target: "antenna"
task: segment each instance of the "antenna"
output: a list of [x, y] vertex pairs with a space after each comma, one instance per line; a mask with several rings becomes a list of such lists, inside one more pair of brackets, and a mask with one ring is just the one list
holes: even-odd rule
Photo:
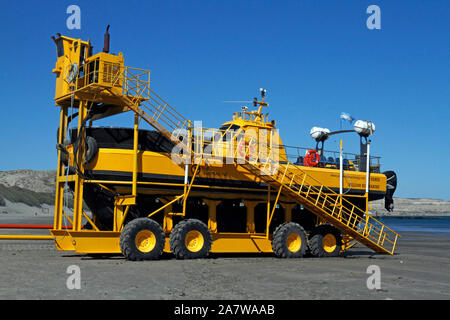
[[259, 105], [259, 107], [257, 111], [257, 114], [261, 115], [262, 109], [262, 107], [266, 106], [267, 108], [268, 104], [267, 102], [264, 102], [264, 98], [267, 91], [266, 89], [260, 88], [261, 97], [261, 101], [257, 101], [257, 100], [256, 96], [253, 101], [255, 107]]
[[260, 90], [262, 98], [264, 98], [265, 94], [267, 90], [262, 88], [260, 88]]
[[250, 103], [253, 101], [243, 100], [223, 100], [222, 103]]

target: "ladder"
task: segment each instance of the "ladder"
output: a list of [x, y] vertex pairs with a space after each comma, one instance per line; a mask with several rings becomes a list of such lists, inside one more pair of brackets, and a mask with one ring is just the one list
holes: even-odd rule
[[241, 166], [254, 175], [258, 177], [272, 187], [277, 188], [284, 194], [303, 206], [307, 209], [373, 250], [379, 253], [393, 254], [395, 249], [396, 243], [398, 238], [398, 234], [387, 227], [341, 195], [322, 184], [316, 179], [312, 177], [299, 167], [287, 161], [287, 164], [278, 164], [278, 170], [274, 173], [268, 168], [270, 161], [266, 161], [266, 163], [256, 162], [252, 163], [247, 161]]
[[[124, 76], [124, 93], [120, 96], [124, 104], [137, 114], [165, 137], [177, 143], [182, 143], [184, 149], [187, 145], [181, 140], [177, 139], [174, 141], [173, 133], [178, 136], [184, 132], [187, 133], [189, 126], [189, 121], [158, 95], [150, 89], [150, 82], [142, 81], [133, 77]], [[129, 69], [127, 69], [126, 73], [129, 73]]]
[[[355, 239], [378, 253], [393, 254], [399, 234], [393, 231], [341, 195], [335, 192], [312, 177], [299, 167], [288, 161], [278, 164], [277, 172], [271, 172], [272, 161], [270, 155], [266, 161], [251, 161], [247, 159], [238, 164], [252, 174], [274, 188], [278, 188], [281, 193], [302, 205], [307, 209]], [[192, 146], [184, 141], [173, 137], [189, 130], [190, 122], [159, 96], [150, 89], [150, 82], [141, 79], [139, 74], [133, 73], [134, 68], [125, 67], [123, 73], [116, 78], [114, 82], [123, 84], [121, 95], [110, 89], [116, 85], [103, 88], [121, 100], [122, 104], [137, 114], [166, 138], [179, 145], [183, 150], [194, 153]]]

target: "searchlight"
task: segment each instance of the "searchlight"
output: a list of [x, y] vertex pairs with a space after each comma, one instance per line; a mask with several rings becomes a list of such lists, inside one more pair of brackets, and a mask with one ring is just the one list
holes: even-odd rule
[[330, 130], [326, 128], [317, 127], [313, 127], [310, 131], [310, 136], [317, 141], [325, 141], [328, 137], [329, 132], [330, 134]]
[[375, 132], [375, 126], [373, 122], [366, 120], [357, 120], [354, 125], [354, 129], [358, 134], [362, 136], [367, 137]]

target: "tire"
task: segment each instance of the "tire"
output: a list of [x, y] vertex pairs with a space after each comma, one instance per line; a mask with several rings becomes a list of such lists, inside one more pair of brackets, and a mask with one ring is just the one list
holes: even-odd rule
[[[98, 152], [98, 145], [95, 139], [96, 138], [94, 138], [90, 136], [86, 136], [85, 141], [85, 159], [84, 164], [88, 164], [94, 159]], [[76, 160], [79, 144], [79, 140], [78, 142], [74, 144], [73, 154]]]
[[277, 257], [282, 258], [301, 258], [305, 253], [308, 246], [306, 233], [302, 227], [297, 223], [291, 222], [287, 222], [282, 224], [277, 227], [273, 234], [272, 247], [273, 251]]
[[87, 149], [85, 163], [87, 164], [91, 162], [94, 159], [98, 152], [98, 147], [97, 142], [94, 137], [88, 136], [86, 138], [86, 143], [88, 147]]
[[160, 258], [165, 245], [165, 236], [161, 227], [156, 221], [148, 218], [137, 218], [126, 224], [120, 236], [120, 246], [122, 253], [127, 260], [135, 261], [148, 260], [155, 260]]
[[340, 231], [336, 228], [331, 225], [327, 224], [323, 224], [318, 226], [312, 231], [310, 235], [309, 246], [311, 254], [316, 257], [336, 257], [340, 255], [342, 243], [342, 239]]
[[196, 259], [208, 256], [212, 242], [212, 236], [207, 226], [199, 220], [195, 219], [187, 219], [179, 222], [173, 229], [170, 235], [170, 248], [177, 259]]

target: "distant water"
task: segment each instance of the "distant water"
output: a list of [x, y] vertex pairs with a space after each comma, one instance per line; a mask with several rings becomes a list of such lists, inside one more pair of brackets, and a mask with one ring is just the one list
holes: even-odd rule
[[397, 232], [421, 232], [444, 233], [450, 233], [450, 217], [429, 217], [425, 218], [415, 217], [402, 218], [388, 217], [377, 219], [391, 229]]

